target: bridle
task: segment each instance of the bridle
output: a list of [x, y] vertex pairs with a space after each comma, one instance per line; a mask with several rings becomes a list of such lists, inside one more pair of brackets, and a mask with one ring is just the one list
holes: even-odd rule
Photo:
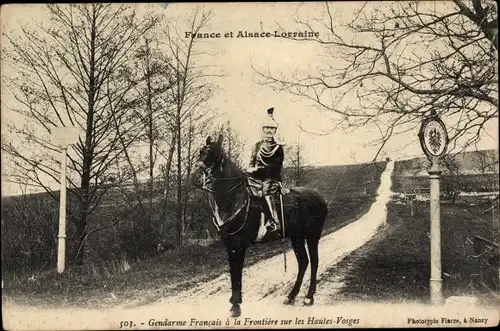
[[205, 191], [213, 194], [218, 193], [214, 191], [214, 190], [207, 186], [207, 178], [209, 183], [215, 183], [215, 181], [228, 181], [242, 178], [243, 180], [234, 186], [227, 190], [221, 193], [226, 194], [232, 191], [238, 187], [245, 183], [246, 178], [247, 177], [243, 174], [239, 176], [227, 177], [218, 177], [214, 176], [214, 169], [218, 169], [222, 170], [226, 156], [225, 155], [223, 150], [220, 158], [217, 163], [217, 166], [210, 167], [201, 162], [198, 162], [198, 166], [203, 172], [203, 180], [202, 185], [194, 185]]
[[[246, 176], [243, 174], [238, 176], [228, 177], [218, 177], [214, 175], [214, 170], [218, 170], [222, 171], [226, 157], [224, 152], [222, 149], [220, 158], [218, 161], [216, 166], [207, 166], [204, 162], [199, 162], [198, 166], [203, 172], [203, 179], [201, 185], [193, 184], [208, 193], [207, 194], [208, 203], [213, 215], [213, 223], [219, 233], [221, 230], [221, 226], [226, 225], [233, 220], [239, 215], [246, 205], [246, 210], [244, 222], [239, 229], [231, 233], [223, 233], [230, 236], [235, 234], [242, 230], [246, 223], [250, 204], [250, 197], [248, 193], [244, 203], [228, 218], [225, 220], [221, 220], [218, 210], [218, 207], [215, 198], [215, 194], [227, 195], [242, 185], [244, 185], [246, 181]], [[238, 179], [243, 179], [223, 192], [217, 192], [208, 186], [211, 184], [215, 184], [216, 181], [226, 181], [235, 180]]]

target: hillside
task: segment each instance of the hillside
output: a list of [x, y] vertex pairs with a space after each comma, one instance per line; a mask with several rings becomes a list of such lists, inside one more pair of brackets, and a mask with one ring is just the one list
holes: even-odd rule
[[[497, 192], [499, 187], [499, 177], [498, 150], [483, 150], [456, 154], [452, 154], [452, 160], [448, 169], [443, 163], [441, 166], [441, 190], [447, 198], [452, 198], [464, 192], [468, 193], [487, 192]], [[419, 157], [411, 159], [395, 162], [395, 167], [393, 174], [393, 192], [408, 193], [418, 189], [425, 189], [429, 187], [429, 176], [428, 172], [429, 162], [426, 157]]]
[[[482, 150], [451, 154], [451, 155], [455, 157], [459, 164], [460, 172], [464, 174], [475, 174], [498, 173], [499, 167], [499, 151], [494, 149]], [[407, 160], [399, 161], [395, 162], [394, 174], [398, 176], [427, 176], [427, 168], [429, 164], [427, 157], [418, 157]]]

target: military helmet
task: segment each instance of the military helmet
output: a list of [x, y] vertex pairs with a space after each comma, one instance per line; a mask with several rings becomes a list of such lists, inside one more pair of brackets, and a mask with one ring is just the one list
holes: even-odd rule
[[265, 118], [262, 124], [262, 128], [267, 127], [278, 129], [278, 125], [276, 121], [274, 120], [273, 115], [274, 108], [268, 108], [267, 111], [268, 116]]

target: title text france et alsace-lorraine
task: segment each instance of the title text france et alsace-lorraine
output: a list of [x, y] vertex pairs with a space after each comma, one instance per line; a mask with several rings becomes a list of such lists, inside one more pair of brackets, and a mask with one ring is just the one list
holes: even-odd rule
[[239, 31], [236, 34], [233, 30], [232, 31], [223, 33], [219, 32], [211, 32], [199, 33], [185, 32], [185, 38], [201, 38], [205, 39], [228, 38], [271, 38], [275, 37], [290, 38], [308, 38], [319, 37], [319, 32], [307, 31], [294, 31], [290, 32], [282, 31], [267, 32], [263, 31], [261, 32]]

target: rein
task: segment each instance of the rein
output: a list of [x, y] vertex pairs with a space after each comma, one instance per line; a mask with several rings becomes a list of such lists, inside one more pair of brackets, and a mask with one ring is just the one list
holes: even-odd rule
[[[215, 199], [210, 199], [210, 195], [208, 199], [210, 207], [214, 216], [213, 219], [213, 223], [219, 233], [221, 230], [221, 226], [225, 225], [232, 221], [242, 210], [245, 206], [246, 204], [246, 208], [245, 219], [243, 223], [239, 229], [231, 233], [224, 232], [226, 233], [223, 234], [231, 236], [237, 233], [242, 230], [246, 223], [249, 209], [250, 205], [250, 199], [247, 198], [245, 202], [238, 208], [236, 212], [232, 214], [229, 218], [222, 222], [220, 226], [217, 222], [220, 220], [220, 215], [219, 217], [218, 208]], [[215, 205], [215, 209], [213, 206], [211, 202]]]
[[[204, 182], [202, 186], [199, 188], [205, 191], [213, 194], [217, 193], [212, 189], [206, 186], [206, 175], [204, 172]], [[215, 177], [211, 176], [211, 177], [215, 183], [215, 180], [233, 180], [238, 179], [243, 177], [245, 176], [238, 176], [226, 178], [220, 177]], [[229, 193], [238, 187], [244, 184], [245, 183], [245, 179], [234, 186], [227, 190], [222, 193], [224, 194]]]

